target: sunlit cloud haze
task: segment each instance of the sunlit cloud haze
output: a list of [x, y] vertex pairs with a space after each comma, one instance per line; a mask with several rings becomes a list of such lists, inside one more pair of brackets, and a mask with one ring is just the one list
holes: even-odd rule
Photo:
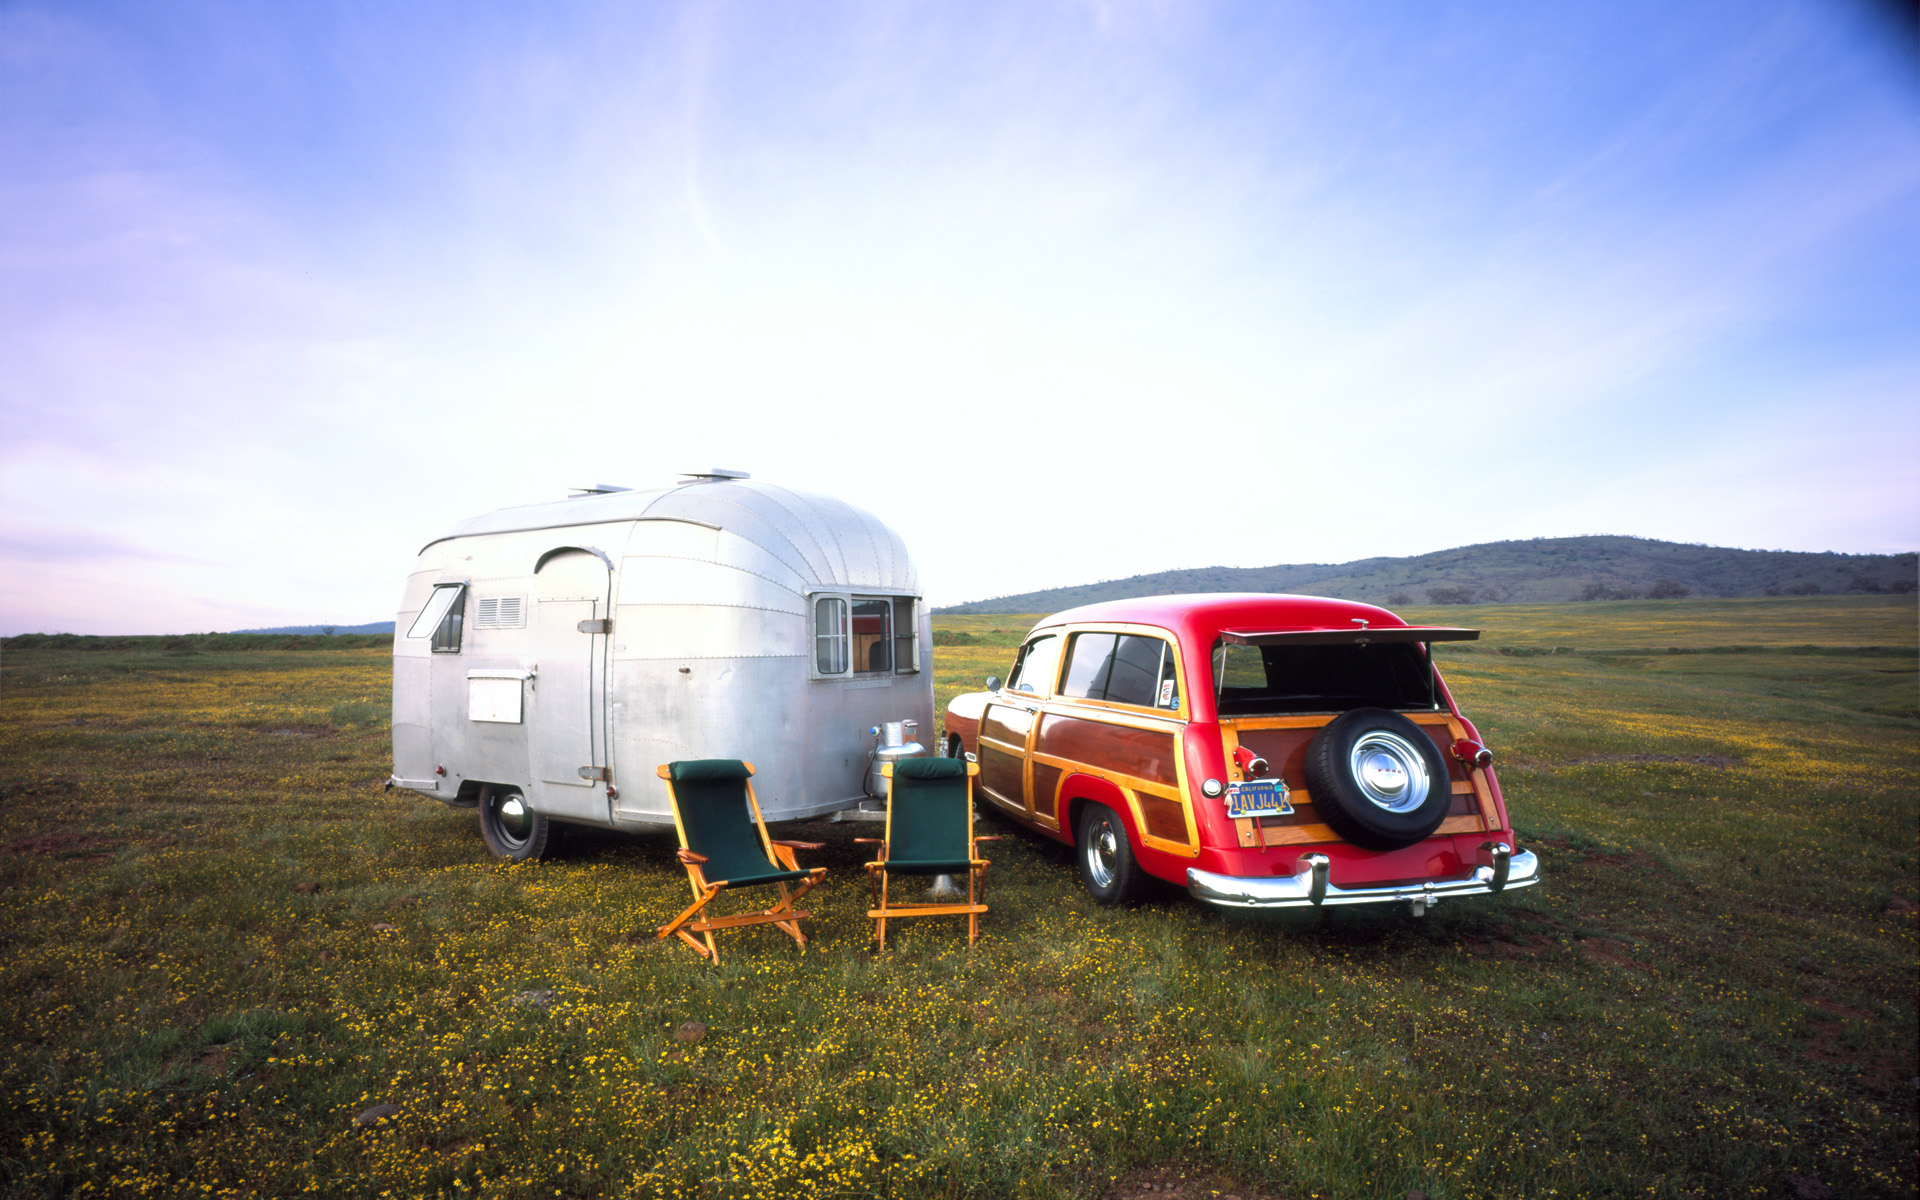
[[1883, 552], [1920, 546], [1920, 76], [1910, 43], [1873, 8], [1826, 3], [1310, 6], [1196, 3], [464, 5], [6, 4], [0, 30], [0, 631], [160, 632], [390, 618], [412, 554], [458, 519], [594, 482], [655, 486], [720, 465], [866, 507], [902, 532], [935, 604], [1176, 567], [1346, 560], [1499, 539], [1609, 532], [1747, 547]]

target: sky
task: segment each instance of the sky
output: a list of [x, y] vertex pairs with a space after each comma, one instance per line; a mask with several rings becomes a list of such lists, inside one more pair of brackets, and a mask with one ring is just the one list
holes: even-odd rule
[[718, 466], [864, 507], [902, 534], [935, 605], [1180, 567], [1345, 561], [1511, 538], [1610, 533], [1751, 548], [1892, 553], [1920, 545], [1920, 43], [1880, 9], [1855, 0], [1517, 4], [1391, 0], [1365, 5], [1084, 0], [765, 3], [172, 3], [0, 0], [0, 632], [159, 633], [391, 619], [414, 554], [460, 519], [599, 482], [646, 488]]

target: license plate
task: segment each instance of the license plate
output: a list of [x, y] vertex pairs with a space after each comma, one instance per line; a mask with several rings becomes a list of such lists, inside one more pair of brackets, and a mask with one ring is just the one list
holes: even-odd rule
[[1284, 780], [1256, 780], [1229, 783], [1227, 797], [1228, 813], [1231, 818], [1290, 815], [1294, 812], [1290, 802], [1288, 786]]

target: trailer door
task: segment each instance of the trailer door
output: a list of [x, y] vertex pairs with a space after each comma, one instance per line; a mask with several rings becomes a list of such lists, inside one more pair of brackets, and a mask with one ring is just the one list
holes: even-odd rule
[[607, 765], [604, 731], [605, 679], [610, 573], [604, 559], [590, 552], [568, 548], [548, 554], [535, 572], [531, 654], [535, 667], [528, 721], [530, 765], [536, 794], [535, 807], [551, 815], [607, 823], [611, 817], [603, 779]]

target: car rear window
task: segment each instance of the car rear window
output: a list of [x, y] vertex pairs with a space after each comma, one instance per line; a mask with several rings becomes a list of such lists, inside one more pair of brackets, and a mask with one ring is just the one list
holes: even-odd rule
[[1366, 706], [1401, 710], [1433, 708], [1436, 696], [1425, 651], [1416, 644], [1252, 646], [1217, 642], [1212, 653], [1218, 710], [1222, 716], [1338, 712]]

